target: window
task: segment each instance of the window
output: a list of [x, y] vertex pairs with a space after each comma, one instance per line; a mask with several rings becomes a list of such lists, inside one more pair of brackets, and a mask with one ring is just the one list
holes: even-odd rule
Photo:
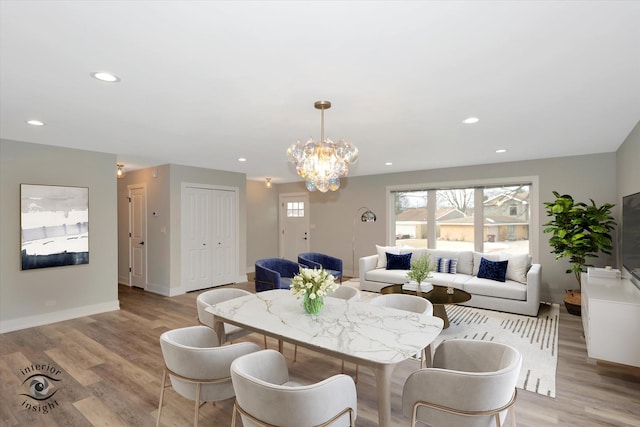
[[422, 188], [415, 190], [390, 190], [390, 199], [393, 204], [391, 223], [395, 233], [393, 242], [414, 247], [425, 247], [450, 250], [471, 250], [485, 252], [532, 253], [529, 237], [529, 230], [531, 226], [530, 209], [530, 194], [532, 185], [529, 181], [518, 184], [494, 185], [449, 186], [442, 188]]
[[529, 238], [530, 216], [529, 212], [530, 200], [530, 185], [521, 185], [488, 187], [483, 189], [483, 210], [484, 222], [483, 229], [484, 251], [503, 251], [516, 254], [529, 253]]
[[287, 217], [304, 217], [304, 202], [287, 202]]

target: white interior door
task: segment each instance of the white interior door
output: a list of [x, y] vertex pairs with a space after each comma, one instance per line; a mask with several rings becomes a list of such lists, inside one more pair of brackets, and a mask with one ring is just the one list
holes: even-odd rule
[[186, 292], [235, 282], [238, 261], [237, 242], [237, 191], [233, 189], [228, 190], [194, 185], [183, 185], [182, 208], [182, 238], [183, 254], [182, 258], [183, 284]]
[[130, 272], [130, 285], [145, 289], [147, 284], [147, 247], [148, 245], [146, 237], [147, 232], [146, 215], [146, 187], [143, 185], [128, 185], [129, 209], [129, 236]]
[[280, 242], [279, 249], [280, 257], [291, 260], [296, 261], [299, 253], [308, 252], [310, 247], [309, 224], [309, 198], [308, 193], [293, 193], [291, 194], [283, 194], [279, 196], [280, 206]]
[[213, 237], [213, 284], [218, 285], [235, 282], [236, 265], [235, 261], [236, 247], [235, 243], [236, 231], [236, 193], [232, 191], [222, 190], [212, 190], [213, 204], [213, 225], [212, 229]]

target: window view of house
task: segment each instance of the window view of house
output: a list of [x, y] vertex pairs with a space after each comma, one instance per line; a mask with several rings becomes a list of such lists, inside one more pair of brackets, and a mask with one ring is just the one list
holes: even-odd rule
[[[529, 253], [530, 203], [530, 184], [525, 184], [504, 186], [400, 191], [393, 192], [395, 208], [395, 243], [416, 247], [424, 247], [455, 250], [473, 250], [487, 252]], [[482, 200], [482, 206], [475, 206], [475, 200]], [[482, 241], [476, 242], [476, 236], [482, 235]], [[428, 236], [435, 236], [434, 242], [429, 242]]]

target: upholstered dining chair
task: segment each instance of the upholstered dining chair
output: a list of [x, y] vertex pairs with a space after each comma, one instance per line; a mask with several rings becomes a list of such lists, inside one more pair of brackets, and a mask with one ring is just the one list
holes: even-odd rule
[[291, 282], [293, 278], [299, 271], [301, 265], [293, 261], [279, 258], [258, 259], [255, 263], [255, 287], [257, 292], [275, 289], [290, 289]]
[[229, 399], [235, 395], [230, 375], [230, 367], [233, 360], [240, 356], [259, 351], [260, 347], [254, 343], [242, 342], [221, 347], [217, 335], [211, 328], [204, 326], [192, 326], [164, 332], [160, 337], [161, 349], [165, 363], [165, 367], [162, 378], [161, 389], [156, 426], [160, 425], [165, 390], [167, 374], [170, 379], [170, 384], [177, 393], [186, 398], [195, 401], [194, 427], [198, 425], [200, 402], [213, 402]]
[[231, 364], [231, 376], [236, 395], [231, 425], [235, 427], [237, 415], [239, 412], [244, 427], [267, 426], [294, 427], [329, 426], [354, 426], [357, 415], [357, 396], [355, 384], [351, 377], [341, 374], [335, 375], [314, 384], [302, 385], [290, 381], [286, 360], [282, 354], [274, 350], [264, 350], [240, 357]]
[[[369, 301], [371, 304], [422, 314], [433, 316], [433, 306], [430, 301], [421, 297], [405, 294], [384, 294], [376, 297]], [[420, 366], [422, 369], [425, 365], [430, 366], [431, 360], [431, 344], [422, 350], [420, 358]]]
[[504, 344], [488, 341], [454, 339], [443, 342], [436, 348], [432, 368], [422, 369], [412, 373], [405, 382], [402, 398], [403, 415], [411, 417], [411, 425], [482, 427], [501, 426], [511, 407], [512, 426], [516, 425], [514, 406], [517, 397], [516, 384], [522, 366], [522, 357], [519, 351], [512, 347]]
[[[234, 288], [217, 288], [199, 294], [196, 301], [197, 305], [198, 319], [201, 324], [213, 328], [213, 314], [206, 311], [207, 308], [218, 303], [244, 296], [253, 295], [246, 290]], [[231, 342], [236, 339], [249, 334], [252, 332], [230, 324], [224, 324], [225, 342]]]
[[305, 265], [309, 268], [322, 268], [326, 270], [342, 283], [343, 269], [343, 263], [341, 259], [321, 253], [313, 252], [307, 252], [298, 254], [298, 263]]

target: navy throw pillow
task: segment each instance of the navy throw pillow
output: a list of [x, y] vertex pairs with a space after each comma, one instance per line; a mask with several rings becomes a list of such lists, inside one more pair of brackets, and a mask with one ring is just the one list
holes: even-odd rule
[[502, 282], [506, 282], [506, 273], [508, 262], [508, 260], [502, 261], [491, 261], [486, 259], [482, 256], [477, 277], [480, 278], [484, 278], [496, 281]]
[[386, 255], [387, 259], [387, 263], [386, 270], [410, 270], [411, 266], [411, 253], [399, 255], [392, 254], [387, 252]]

